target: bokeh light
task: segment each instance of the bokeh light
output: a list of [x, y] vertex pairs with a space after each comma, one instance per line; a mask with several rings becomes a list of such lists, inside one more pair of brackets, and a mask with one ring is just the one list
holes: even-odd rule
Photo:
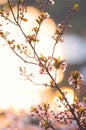
[[[61, 87], [62, 92], [64, 92], [68, 102], [71, 104], [73, 104], [74, 98], [74, 90], [72, 88], [68, 87]], [[57, 108], [59, 111], [63, 111], [67, 109], [63, 104], [61, 100], [60, 99], [61, 94], [58, 92], [56, 92], [56, 97], [54, 99], [57, 104]], [[60, 107], [59, 108], [59, 106], [60, 106]]]
[[[63, 104], [60, 100], [61, 93], [60, 95], [60, 93], [57, 89], [53, 90], [53, 88], [51, 89], [52, 88], [47, 88], [43, 90], [40, 92], [40, 93], [42, 101], [42, 102], [46, 100], [48, 102], [49, 102], [51, 107], [54, 111], [58, 112], [66, 110], [65, 106]], [[63, 87], [60, 87], [62, 91], [63, 92], [64, 92], [67, 99], [70, 104], [73, 104], [74, 98], [74, 92], [73, 88], [65, 86], [61, 86]]]
[[0, 0], [0, 5], [2, 5], [6, 3], [8, 1], [6, 0]]
[[86, 39], [84, 38], [78, 37], [80, 36], [73, 34], [69, 34], [71, 35], [64, 35], [64, 42], [63, 46], [64, 50], [64, 56], [68, 63], [71, 64], [81, 64], [85, 62], [86, 58], [86, 46], [85, 42], [86, 44]]

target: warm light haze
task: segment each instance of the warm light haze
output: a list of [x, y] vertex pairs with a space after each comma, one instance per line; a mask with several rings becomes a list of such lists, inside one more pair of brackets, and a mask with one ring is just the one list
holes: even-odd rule
[[[20, 109], [22, 108], [29, 109], [33, 104], [37, 104], [42, 101], [42, 94], [40, 97], [40, 91], [41, 93], [42, 89], [46, 89], [41, 86], [37, 86], [33, 85], [30, 81], [25, 81], [23, 77], [20, 76], [19, 67], [20, 66], [24, 66], [24, 64], [12, 51], [6, 44], [6, 43], [0, 36], [0, 109], [6, 109], [12, 107], [16, 109]], [[54, 34], [56, 27], [56, 26], [55, 22], [51, 19], [46, 19], [42, 25], [41, 29], [38, 36], [40, 40], [40, 43], [38, 43], [37, 48], [39, 54], [42, 52], [45, 56], [49, 56], [51, 53], [51, 49], [53, 46], [54, 40], [50, 37]], [[6, 25], [6, 21], [2, 18], [0, 18], [0, 24], [3, 24], [3, 29], [5, 33], [7, 31], [12, 33], [7, 37], [10, 39], [15, 39], [17, 43], [24, 43], [25, 41], [25, 39], [22, 34], [20, 30], [16, 26], [11, 23], [7, 26]], [[26, 34], [30, 34], [33, 27], [37, 25], [36, 20], [37, 17], [39, 16], [40, 12], [33, 7], [28, 7], [28, 11], [30, 11], [30, 13], [26, 13], [25, 16], [28, 20], [26, 23], [22, 22], [22, 27], [24, 30]], [[32, 71], [36, 76], [35, 80], [38, 81], [36, 82], [42, 81], [42, 82], [46, 80], [47, 81], [46, 76], [44, 79], [41, 77], [40, 76], [37, 68], [29, 65], [27, 65], [28, 68], [30, 72]], [[62, 48], [61, 44], [55, 49], [57, 49], [55, 55], [57, 56], [55, 57], [60, 56], [63, 58]], [[60, 82], [63, 78], [63, 72], [59, 72], [61, 76], [60, 75], [57, 79], [57, 82]], [[16, 14], [16, 6], [14, 9], [14, 10]], [[10, 14], [10, 18], [12, 19], [12, 17]], [[30, 49], [29, 51], [31, 51]], [[37, 75], [38, 73], [38, 77]], [[59, 78], [60, 77], [62, 78]]]
[[6, 0], [0, 0], [0, 5], [2, 5], [6, 3], [8, 1]]

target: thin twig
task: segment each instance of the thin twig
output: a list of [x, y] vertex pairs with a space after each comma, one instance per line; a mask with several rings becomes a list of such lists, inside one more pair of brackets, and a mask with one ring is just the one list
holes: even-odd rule
[[37, 65], [39, 65], [37, 63], [28, 61], [26, 60], [21, 56], [13, 49], [11, 50], [22, 60], [26, 63]]
[[2, 13], [0, 13], [3, 18], [7, 20], [11, 23], [17, 26], [17, 24], [7, 17]]
[[62, 91], [57, 84], [58, 83], [55, 83], [55, 81], [51, 74], [49, 72], [47, 68], [46, 69], [46, 70], [48, 74], [55, 84], [56, 85], [55, 86], [62, 96], [64, 100], [67, 104], [70, 110], [70, 111], [74, 117], [75, 121], [76, 121], [78, 126], [80, 130], [84, 130], [83, 129], [80, 124], [79, 120], [74, 112], [74, 111], [70, 104], [65, 96]]
[[10, 2], [9, 0], [7, 0], [7, 1], [9, 5], [10, 10], [14, 19], [14, 20], [17, 24], [17, 21], [14, 13]]
[[53, 47], [52, 56], [53, 57], [54, 56], [55, 48], [57, 44], [57, 41], [56, 41]]
[[20, 1], [18, 0], [17, 9], [17, 23], [19, 23], [19, 9]]

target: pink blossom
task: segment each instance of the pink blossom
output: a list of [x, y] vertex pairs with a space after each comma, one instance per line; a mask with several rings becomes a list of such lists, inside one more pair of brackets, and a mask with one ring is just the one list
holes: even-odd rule
[[51, 60], [50, 59], [47, 63], [47, 67], [49, 71], [53, 71], [54, 69], [53, 64]]
[[30, 36], [27, 36], [25, 40], [27, 44], [27, 42], [30, 42], [31, 38], [30, 40]]
[[55, 1], [53, 0], [49, 0], [49, 4], [52, 5], [56, 4], [55, 3]]
[[42, 74], [40, 75], [44, 74], [44, 68], [40, 67], [39, 74]]
[[78, 89], [80, 88], [80, 84], [81, 84], [83, 80], [83, 76], [80, 72], [76, 71], [73, 71], [68, 79], [68, 81], [70, 85], [74, 85], [75, 88]]
[[66, 61], [64, 60], [60, 62], [60, 68], [64, 71], [62, 72], [66, 71], [67, 65]]
[[45, 19], [50, 17], [50, 15], [47, 11], [45, 14]]

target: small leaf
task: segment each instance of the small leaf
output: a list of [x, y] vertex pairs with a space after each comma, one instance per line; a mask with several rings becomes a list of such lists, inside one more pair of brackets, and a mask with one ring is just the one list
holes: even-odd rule
[[73, 8], [76, 12], [78, 10], [79, 6], [78, 4], [74, 4]]
[[38, 32], [39, 28], [37, 27], [36, 27], [32, 29], [36, 32]]
[[29, 20], [26, 18], [24, 18], [20, 16], [19, 17], [22, 21], [27, 22]]
[[20, 44], [17, 44], [17, 49], [20, 49]]
[[36, 18], [36, 22], [40, 25], [41, 21], [37, 19]]

